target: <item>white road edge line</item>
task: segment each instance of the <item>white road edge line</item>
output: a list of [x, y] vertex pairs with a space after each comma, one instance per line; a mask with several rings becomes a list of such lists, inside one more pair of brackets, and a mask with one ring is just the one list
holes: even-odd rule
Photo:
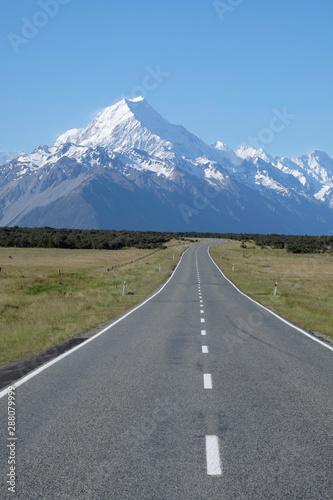
[[306, 336], [312, 340], [333, 351], [333, 347], [327, 344], [313, 336], [301, 328], [295, 325], [259, 303], [244, 293], [231, 281], [226, 277], [222, 271], [215, 262], [211, 256], [209, 252], [210, 245], [207, 249], [207, 253], [215, 266], [222, 275], [239, 293], [248, 299], [280, 320], [289, 326]]
[[201, 318], [201, 323], [205, 323], [205, 319], [203, 318]]
[[212, 379], [211, 374], [205, 374], [203, 375], [204, 383], [204, 389], [212, 389]]
[[202, 336], [206, 336], [206, 330], [201, 330], [201, 334]]
[[206, 354], [210, 353], [208, 351], [208, 346], [202, 346], [202, 353], [205, 353], [203, 354], [208, 353]]
[[220, 457], [219, 444], [218, 437], [214, 435], [207, 435], [206, 438], [206, 450], [207, 472], [208, 475], [222, 475], [222, 466]]
[[[32, 378], [75, 351], [83, 347], [87, 344], [106, 332], [107, 331], [123, 320], [151, 300], [161, 292], [170, 281], [172, 279], [180, 264], [186, 251], [192, 247], [188, 247], [182, 254], [180, 259], [176, 267], [171, 275], [164, 285], [154, 294], [150, 297], [139, 304], [131, 310], [126, 313], [101, 331], [88, 339], [77, 346], [69, 350], [45, 364], [30, 373], [12, 384], [7, 385], [16, 388], [18, 387]], [[7, 394], [8, 387], [0, 392], [0, 399]]]

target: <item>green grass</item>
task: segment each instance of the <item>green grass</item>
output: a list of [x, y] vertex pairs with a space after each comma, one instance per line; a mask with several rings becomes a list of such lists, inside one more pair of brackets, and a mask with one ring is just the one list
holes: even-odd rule
[[[318, 335], [333, 337], [333, 256], [329, 254], [289, 254], [285, 250], [263, 249], [257, 247], [252, 243], [248, 244], [246, 249], [240, 248], [240, 242], [230, 241], [228, 243], [215, 246], [210, 249], [211, 255], [227, 277], [246, 294], [290, 321], [307, 330]], [[275, 282], [278, 282], [277, 297], [273, 295]], [[235, 271], [231, 271], [234, 263]]]
[[[0, 248], [0, 342], [0, 366], [33, 355], [38, 354], [74, 336], [88, 333], [92, 329], [112, 321], [141, 301], [167, 279], [173, 267], [177, 262], [182, 252], [189, 244], [172, 241], [168, 244], [168, 248], [152, 254], [152, 250], [143, 250], [131, 248], [116, 251], [98, 250], [30, 249], [8, 248]], [[122, 297], [122, 287], [125, 279], [127, 283], [126, 294]]]

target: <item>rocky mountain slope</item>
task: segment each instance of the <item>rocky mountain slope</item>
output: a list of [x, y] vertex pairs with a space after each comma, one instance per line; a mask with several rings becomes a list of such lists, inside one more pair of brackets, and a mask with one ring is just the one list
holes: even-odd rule
[[325, 234], [333, 231], [333, 161], [326, 153], [319, 151], [295, 159], [273, 158], [263, 151], [244, 146], [235, 151], [220, 142], [209, 145], [183, 127], [171, 124], [162, 117], [142, 98], [129, 100], [125, 99], [101, 111], [86, 128], [69, 130], [59, 137], [54, 146], [41, 146], [30, 154], [21, 154], [0, 167], [0, 225], [41, 226], [88, 228], [187, 231], [255, 232], [266, 233]]

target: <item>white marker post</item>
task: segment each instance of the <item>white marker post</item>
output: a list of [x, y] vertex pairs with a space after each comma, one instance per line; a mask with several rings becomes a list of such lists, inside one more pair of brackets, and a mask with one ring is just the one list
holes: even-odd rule
[[278, 283], [276, 281], [274, 289], [274, 297], [276, 297], [277, 291], [277, 287]]
[[233, 263], [232, 270], [233, 272], [235, 269], [235, 265]]
[[161, 264], [159, 264], [159, 272], [161, 272]]
[[122, 296], [126, 295], [125, 294], [126, 286], [126, 281], [124, 281], [123, 287], [123, 291]]

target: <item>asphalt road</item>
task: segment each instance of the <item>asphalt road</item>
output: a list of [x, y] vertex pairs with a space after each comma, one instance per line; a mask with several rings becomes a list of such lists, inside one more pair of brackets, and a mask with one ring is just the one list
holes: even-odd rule
[[[332, 351], [287, 325], [239, 293], [221, 274], [208, 256], [206, 243], [188, 250], [168, 284], [149, 301], [99, 336], [16, 388], [15, 393], [16, 440], [8, 440], [7, 419], [7, 394], [0, 399], [1, 457], [1, 498], [36, 499], [192, 500], [277, 499], [331, 499], [333, 490], [332, 413], [333, 406], [332, 387]], [[9, 469], [8, 456], [15, 459], [15, 493], [8, 491]]]

